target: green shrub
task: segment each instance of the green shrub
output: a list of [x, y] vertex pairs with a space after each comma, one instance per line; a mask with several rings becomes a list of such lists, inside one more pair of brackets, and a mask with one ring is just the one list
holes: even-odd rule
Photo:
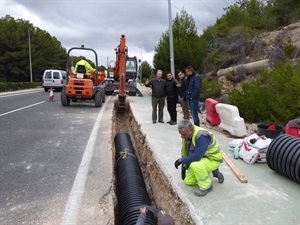
[[212, 80], [210, 80], [206, 78], [202, 78], [202, 85], [201, 96], [201, 100], [203, 101], [208, 98], [213, 98], [215, 99], [220, 97], [221, 96], [221, 92], [223, 84], [219, 82], [219, 83]]
[[294, 67], [289, 63], [283, 64], [281, 63], [271, 70], [269, 71], [263, 71], [259, 76], [258, 80], [250, 83], [242, 83], [242, 90], [232, 90], [229, 94], [228, 103], [237, 106], [241, 116], [248, 122], [275, 122], [284, 125], [290, 120], [299, 117], [300, 105], [300, 99], [299, 95], [300, 85], [300, 64]]
[[34, 88], [41, 86], [41, 83], [39, 82], [7, 82], [0, 82], [0, 92], [10, 91], [14, 91], [18, 90]]
[[284, 47], [284, 51], [286, 55], [290, 58], [293, 58], [297, 50], [297, 48], [292, 42], [290, 38], [289, 38], [287, 42]]

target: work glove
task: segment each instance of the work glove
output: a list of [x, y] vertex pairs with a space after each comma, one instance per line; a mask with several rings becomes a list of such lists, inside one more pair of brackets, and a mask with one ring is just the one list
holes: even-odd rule
[[175, 168], [178, 169], [178, 166], [182, 165], [181, 164], [181, 163], [180, 159], [177, 159], [174, 164]]
[[182, 168], [181, 175], [182, 180], [184, 180], [186, 176], [186, 169], [184, 168]]

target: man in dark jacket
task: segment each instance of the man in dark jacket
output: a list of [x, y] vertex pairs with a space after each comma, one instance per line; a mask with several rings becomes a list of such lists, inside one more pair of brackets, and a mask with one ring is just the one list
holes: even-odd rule
[[163, 118], [163, 110], [165, 102], [165, 82], [167, 82], [163, 79], [162, 78], [163, 73], [162, 70], [158, 70], [156, 74], [156, 78], [152, 79], [150, 82], [146, 81], [145, 86], [147, 87], [151, 87], [152, 89], [152, 122], [155, 124], [157, 120], [157, 106], [158, 108], [158, 122], [163, 123], [164, 123]]
[[186, 93], [186, 97], [188, 101], [190, 109], [194, 122], [194, 123], [196, 126], [200, 126], [200, 120], [198, 114], [198, 110], [200, 98], [200, 93], [202, 85], [202, 81], [200, 76], [195, 72], [193, 67], [192, 66], [188, 66], [186, 69], [186, 73], [188, 77], [187, 76], [188, 85]]
[[179, 89], [180, 103], [182, 108], [183, 114], [183, 118], [189, 120], [189, 118], [190, 116], [188, 103], [186, 97], [186, 90], [188, 85], [186, 76], [185, 75], [183, 71], [180, 71], [178, 74], [178, 78], [179, 78], [181, 83], [179, 85]]
[[177, 90], [178, 88], [178, 84], [177, 80], [173, 77], [172, 73], [168, 73], [167, 75], [166, 86], [167, 105], [167, 107], [170, 117], [170, 121], [166, 122], [170, 124], [170, 125], [174, 125], [177, 124], [177, 114], [176, 107], [178, 99], [178, 94]]

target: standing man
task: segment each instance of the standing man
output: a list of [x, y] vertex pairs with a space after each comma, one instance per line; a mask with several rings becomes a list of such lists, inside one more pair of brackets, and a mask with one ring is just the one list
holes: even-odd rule
[[170, 117], [170, 121], [166, 122], [169, 123], [171, 125], [176, 125], [177, 123], [177, 114], [176, 107], [178, 99], [178, 94], [177, 90], [178, 88], [178, 84], [177, 80], [173, 77], [172, 73], [168, 73], [167, 75], [166, 86], [167, 105], [167, 107]]
[[224, 179], [223, 175], [218, 170], [220, 164], [223, 160], [223, 155], [216, 140], [211, 132], [208, 131], [203, 128], [194, 125], [188, 120], [182, 120], [178, 125], [178, 130], [181, 136], [182, 140], [182, 146], [181, 153], [182, 157], [176, 160], [174, 164], [176, 169], [178, 169], [178, 166], [182, 164], [182, 171], [181, 175], [186, 185], [198, 185], [199, 188], [195, 191], [195, 195], [200, 197], [205, 195], [213, 189], [212, 182], [210, 178], [210, 172], [213, 172], [214, 177], [218, 178], [219, 183], [223, 183]]
[[195, 72], [193, 67], [192, 66], [188, 66], [186, 69], [187, 78], [188, 84], [186, 94], [186, 98], [187, 98], [190, 109], [194, 122], [194, 123], [196, 126], [200, 126], [200, 120], [198, 114], [198, 109], [200, 98], [200, 93], [202, 85], [202, 81], [199, 75]]
[[186, 98], [187, 80], [183, 71], [180, 71], [178, 74], [179, 80], [180, 78], [181, 84], [179, 86], [179, 91], [180, 101], [183, 113], [183, 118], [189, 120], [189, 118], [190, 116], [188, 103]]
[[165, 102], [165, 95], [166, 97], [165, 90], [165, 85], [166, 81], [163, 79], [162, 78], [162, 74], [163, 74], [162, 70], [157, 70], [156, 74], [156, 78], [152, 79], [150, 82], [146, 81], [145, 86], [147, 87], [151, 87], [152, 91], [152, 99], [151, 97], [152, 103], [152, 120], [153, 124], [155, 124], [157, 120], [157, 106], [158, 108], [158, 122], [163, 123], [164, 123], [163, 118], [163, 110]]

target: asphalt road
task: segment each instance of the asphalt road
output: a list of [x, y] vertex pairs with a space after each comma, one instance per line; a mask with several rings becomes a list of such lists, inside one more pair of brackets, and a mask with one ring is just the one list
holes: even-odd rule
[[68, 107], [61, 106], [60, 99], [60, 92], [54, 92], [54, 101], [49, 101], [49, 94], [41, 89], [35, 89], [26, 91], [6, 93], [0, 93], [0, 221], [0, 225], [37, 224], [86, 224], [105, 224], [99, 220], [99, 201], [110, 189], [112, 184], [111, 145], [111, 119], [113, 104], [112, 98], [108, 98], [101, 108], [96, 108], [93, 102], [85, 102], [73, 103]]

